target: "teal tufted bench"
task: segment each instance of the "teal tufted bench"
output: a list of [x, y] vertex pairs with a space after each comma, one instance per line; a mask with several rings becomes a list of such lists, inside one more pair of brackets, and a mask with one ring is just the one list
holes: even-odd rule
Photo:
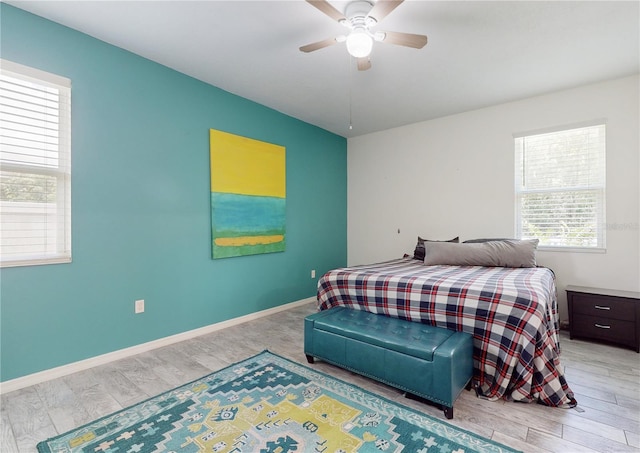
[[471, 335], [428, 325], [342, 307], [331, 308], [305, 317], [304, 336], [304, 351], [309, 363], [314, 363], [315, 357], [408, 392], [408, 396], [416, 396], [442, 405], [445, 415], [450, 420], [453, 416], [453, 403], [460, 393], [470, 382], [473, 372], [473, 345]]

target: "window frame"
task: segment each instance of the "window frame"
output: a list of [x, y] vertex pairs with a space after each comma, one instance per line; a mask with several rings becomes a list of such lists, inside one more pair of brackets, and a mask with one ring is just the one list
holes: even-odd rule
[[[28, 175], [55, 177], [56, 183], [56, 202], [45, 203], [39, 202], [48, 206], [38, 206], [40, 216], [46, 216], [45, 212], [55, 205], [55, 228], [56, 246], [54, 251], [48, 251], [44, 245], [42, 251], [32, 253], [28, 252], [6, 256], [0, 243], [0, 268], [51, 264], [68, 263], [72, 262], [71, 217], [71, 83], [70, 79], [34, 68], [0, 58], [0, 72], [6, 76], [37, 84], [41, 86], [59, 90], [58, 128], [57, 167], [31, 164], [27, 162], [17, 162], [11, 163], [2, 159], [0, 153], [0, 170]], [[24, 203], [23, 208], [28, 208], [27, 204], [36, 202], [15, 202], [0, 200], [0, 216], [5, 215], [6, 203]], [[41, 235], [44, 239], [48, 234], [43, 229]], [[0, 222], [0, 240], [3, 235], [1, 229], [2, 225]], [[5, 141], [1, 136], [0, 141]]]
[[[598, 192], [599, 207], [597, 212], [596, 239], [597, 244], [593, 246], [559, 245], [552, 245], [538, 244], [538, 250], [547, 251], [606, 253], [606, 163], [607, 133], [607, 119], [600, 118], [594, 120], [513, 134], [514, 143], [514, 162], [515, 176], [514, 181], [515, 237], [522, 239], [534, 239], [523, 236], [523, 226], [522, 205], [523, 195], [533, 193], [544, 193], [577, 192], [590, 190]], [[518, 148], [518, 140], [523, 138], [569, 131], [576, 129], [596, 127], [604, 127], [604, 133], [601, 167], [602, 175], [602, 185], [580, 185], [570, 188], [563, 187], [527, 190], [522, 188], [523, 161], [522, 150]]]

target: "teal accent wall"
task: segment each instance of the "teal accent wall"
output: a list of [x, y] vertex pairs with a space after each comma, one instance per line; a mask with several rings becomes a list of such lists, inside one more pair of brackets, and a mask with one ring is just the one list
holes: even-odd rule
[[[346, 139], [194, 79], [126, 51], [8, 5], [0, 3], [1, 57], [72, 79], [72, 263], [0, 269], [1, 360], [0, 380], [4, 381], [314, 296], [317, 280], [309, 278], [311, 268], [319, 274], [347, 263], [347, 182]], [[286, 252], [212, 260], [209, 154], [209, 131], [213, 128], [286, 147]], [[134, 315], [134, 300], [145, 299], [146, 313]]]

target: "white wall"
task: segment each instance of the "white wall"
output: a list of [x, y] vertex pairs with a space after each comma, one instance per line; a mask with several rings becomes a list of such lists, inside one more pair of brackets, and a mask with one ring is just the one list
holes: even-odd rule
[[538, 264], [553, 268], [557, 278], [561, 320], [567, 319], [565, 287], [570, 284], [627, 290], [640, 291], [640, 135], [639, 92], [640, 79], [637, 75], [410, 125], [348, 139], [348, 261], [350, 265], [381, 261], [412, 253], [418, 235], [430, 239], [449, 239], [458, 235], [463, 240], [482, 237], [514, 237], [514, 156], [513, 133], [523, 132], [603, 118], [607, 120], [607, 204], [606, 253], [537, 252]]

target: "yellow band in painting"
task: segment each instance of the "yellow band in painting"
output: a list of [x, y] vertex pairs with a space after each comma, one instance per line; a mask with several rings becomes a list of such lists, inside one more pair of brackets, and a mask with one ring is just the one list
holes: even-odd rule
[[247, 138], [224, 132], [210, 129], [210, 138], [211, 191], [244, 195], [268, 196], [279, 198], [286, 198], [286, 151], [285, 147]]
[[214, 242], [216, 246], [224, 247], [235, 246], [260, 245], [270, 244], [284, 241], [284, 235], [271, 235], [269, 236], [252, 236], [236, 237], [226, 238], [224, 237], [215, 239]]

